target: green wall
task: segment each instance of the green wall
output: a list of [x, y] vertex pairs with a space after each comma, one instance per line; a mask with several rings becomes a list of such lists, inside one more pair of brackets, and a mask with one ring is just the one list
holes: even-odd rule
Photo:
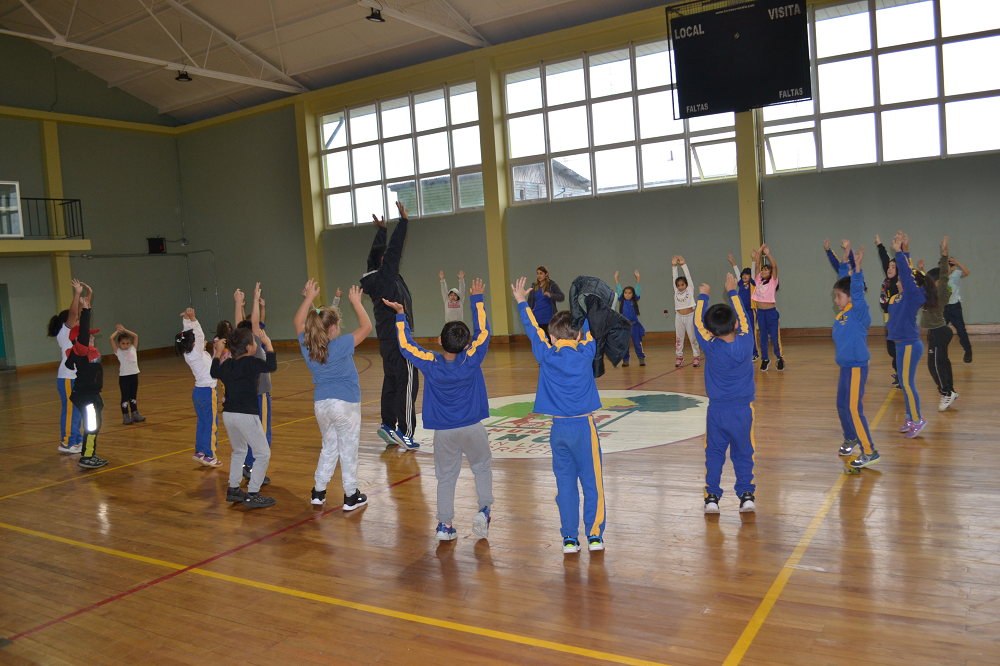
[[0, 118], [0, 181], [20, 181], [20, 193], [22, 197], [46, 197], [44, 174], [43, 143], [40, 123], [35, 121]]
[[891, 254], [891, 238], [899, 228], [909, 234], [912, 259], [924, 258], [930, 267], [936, 266], [941, 239], [950, 235], [950, 252], [973, 272], [962, 284], [963, 311], [967, 323], [1000, 323], [1000, 301], [995, 297], [999, 286], [996, 257], [1000, 256], [1000, 154], [991, 154], [766, 178], [763, 184], [765, 238], [778, 263], [781, 286], [777, 299], [783, 327], [830, 327], [835, 313], [832, 301], [832, 286], [837, 278], [825, 257], [821, 242], [828, 237], [836, 250], [841, 238], [849, 238], [855, 246], [863, 244], [869, 254], [864, 263], [868, 293], [868, 301], [877, 322], [878, 293], [883, 276], [873, 240], [878, 232]]
[[7, 353], [15, 357], [12, 362], [19, 366], [59, 361], [59, 349], [55, 341], [47, 337], [47, 325], [51, 316], [56, 313], [51, 259], [47, 256], [23, 256], [19, 257], [0, 257], [0, 284], [7, 284], [12, 328], [10, 332], [13, 342], [13, 350], [8, 348]]

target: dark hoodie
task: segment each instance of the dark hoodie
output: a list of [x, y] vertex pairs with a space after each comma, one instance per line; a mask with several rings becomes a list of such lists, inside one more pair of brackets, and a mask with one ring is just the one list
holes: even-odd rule
[[72, 394], [99, 394], [103, 387], [103, 370], [100, 351], [91, 345], [93, 334], [100, 331], [90, 329], [91, 309], [85, 308], [80, 311], [79, 324], [70, 331], [70, 338], [73, 342], [73, 346], [67, 351], [66, 367], [77, 372], [77, 376], [72, 389]]
[[399, 272], [402, 251], [407, 232], [408, 219], [404, 217], [399, 220], [392, 236], [386, 246], [387, 229], [382, 227], [378, 229], [368, 257], [368, 272], [363, 275], [360, 282], [362, 290], [372, 298], [377, 336], [381, 345], [398, 347], [398, 338], [396, 330], [396, 312], [383, 304], [382, 299], [402, 304], [406, 318], [412, 331], [414, 326], [412, 310], [412, 297], [406, 284]]

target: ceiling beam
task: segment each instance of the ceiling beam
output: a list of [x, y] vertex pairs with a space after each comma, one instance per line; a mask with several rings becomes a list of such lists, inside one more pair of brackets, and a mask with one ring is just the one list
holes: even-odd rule
[[183, 64], [159, 59], [66, 41], [61, 36], [57, 38], [50, 38], [7, 30], [0, 28], [0, 34], [8, 35], [55, 45], [59, 47], [129, 60], [159, 66], [167, 70], [186, 71], [190, 74], [198, 75], [214, 79], [223, 80], [250, 86], [271, 89], [295, 94], [301, 92], [300, 87], [293, 86], [283, 83], [270, 81], [205, 69], [198, 67], [190, 67]]
[[[356, 0], [340, 0], [333, 2], [328, 2], [325, 6], [306, 12], [302, 13], [278, 22], [276, 27], [279, 30], [301, 24], [346, 8], [356, 6]], [[235, 37], [236, 41], [242, 43], [254, 38], [262, 36], [273, 31], [273, 25], [267, 25]]]
[[[406, 13], [401, 10], [388, 7], [384, 7], [380, 10], [382, 15], [396, 19], [424, 29], [476, 47], [485, 47], [490, 45], [484, 39], [449, 28], [428, 20], [420, 18]], [[373, 7], [370, 0], [357, 0], [357, 4], [362, 7], [369, 8]]]
[[[143, 11], [138, 11], [126, 16], [91, 31], [77, 35], [74, 41], [80, 44], [91, 44], [101, 39], [115, 34], [127, 28], [149, 19], [151, 14]], [[150, 7], [152, 14], [157, 15], [170, 9], [166, 4]], [[65, 53], [66, 49], [58, 49], [53, 53], [53, 57], [58, 57]], [[181, 4], [188, 4], [194, 0], [181, 0]]]
[[448, 0], [436, 0], [438, 5], [442, 7], [445, 11], [469, 33], [474, 36], [480, 39], [485, 45], [490, 46], [489, 42], [472, 26], [472, 24], [453, 7]]

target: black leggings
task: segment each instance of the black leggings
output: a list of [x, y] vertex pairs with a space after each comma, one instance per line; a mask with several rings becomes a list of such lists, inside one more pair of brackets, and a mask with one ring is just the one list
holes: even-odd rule
[[96, 440], [102, 424], [102, 412], [104, 405], [101, 394], [73, 394], [69, 398], [81, 415], [81, 431], [83, 435], [83, 445], [81, 453], [81, 459], [95, 457], [96, 447]]
[[951, 365], [948, 355], [948, 346], [954, 335], [949, 325], [929, 330], [927, 335], [928, 345], [927, 357], [929, 371], [937, 386], [940, 393], [944, 396], [954, 391]]
[[892, 359], [892, 367], [895, 375], [897, 368], [896, 349], [896, 345], [894, 341], [887, 339], [886, 342], [887, 351], [889, 355]]
[[139, 378], [138, 374], [119, 376], [119, 385], [121, 393], [121, 409], [123, 415], [128, 415], [130, 412], [137, 413], [137, 393]]

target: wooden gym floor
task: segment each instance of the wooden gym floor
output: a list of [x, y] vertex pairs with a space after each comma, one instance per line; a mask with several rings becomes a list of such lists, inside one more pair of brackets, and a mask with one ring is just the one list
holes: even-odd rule
[[[757, 515], [739, 515], [727, 463], [721, 516], [703, 516], [703, 439], [605, 456], [607, 552], [563, 556], [549, 460], [494, 459], [494, 517], [488, 542], [470, 536], [476, 494], [466, 465], [456, 497], [458, 540], [440, 545], [434, 538], [436, 485], [431, 456], [386, 450], [376, 435], [381, 369], [375, 349], [358, 350], [364, 404], [359, 477], [370, 506], [346, 515], [338, 509], [339, 471], [322, 510], [307, 503], [319, 447], [309, 375], [295, 351], [280, 350], [273, 395], [274, 451], [269, 473], [276, 507], [253, 511], [224, 503], [230, 448], [219, 445], [227, 467], [216, 471], [191, 462], [195, 419], [190, 399], [193, 378], [181, 359], [143, 361], [138, 404], [147, 422], [126, 428], [117, 421], [115, 367], [108, 367], [106, 424], [97, 449], [110, 466], [89, 473], [56, 452], [58, 408], [54, 372], [0, 377], [0, 637], [1, 664], [547, 664], [913, 664], [980, 665], [1000, 663], [1000, 502], [997, 397], [1000, 392], [1000, 341], [974, 337], [975, 363], [963, 364], [957, 339], [952, 345], [958, 402], [951, 412], [937, 413], [937, 396], [923, 360], [917, 378], [930, 428], [916, 441], [901, 437], [902, 393], [891, 391], [883, 339], [874, 337], [866, 409], [882, 462], [858, 476], [845, 477], [835, 403], [837, 371], [828, 339], [785, 340], [788, 371], [757, 374]], [[672, 346], [652, 344], [646, 368], [611, 369], [598, 383], [603, 390], [636, 388], [704, 394], [702, 369], [673, 367]], [[537, 369], [527, 346], [493, 346], [484, 368], [491, 397], [534, 392]]]

